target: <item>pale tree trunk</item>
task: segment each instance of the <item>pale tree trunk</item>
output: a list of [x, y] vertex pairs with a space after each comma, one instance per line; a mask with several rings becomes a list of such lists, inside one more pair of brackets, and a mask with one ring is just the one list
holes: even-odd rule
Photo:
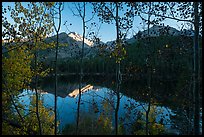
[[84, 4], [83, 7], [83, 14], [82, 18], [83, 24], [83, 34], [82, 49], [81, 53], [80, 66], [80, 72], [79, 87], [79, 96], [78, 103], [77, 112], [77, 116], [76, 131], [76, 136], [78, 133], [79, 126], [80, 114], [80, 110], [81, 96], [81, 87], [83, 76], [83, 63], [84, 49], [84, 45], [85, 31], [85, 2], [82, 4]]
[[[54, 134], [57, 135], [57, 82], [58, 84], [57, 79], [57, 71], [58, 73], [57, 67], [58, 55], [59, 39], [59, 32], [61, 24], [61, 10], [62, 12], [61, 7], [62, 3], [59, 3], [58, 12], [57, 14], [59, 14], [59, 21], [58, 28], [56, 28], [55, 24], [54, 27], [57, 34], [57, 43], [55, 48], [56, 52], [55, 57], [55, 99], [54, 103], [55, 101], [54, 106], [55, 120], [54, 125], [55, 127]], [[54, 22], [54, 17], [53, 19], [53, 24]]]

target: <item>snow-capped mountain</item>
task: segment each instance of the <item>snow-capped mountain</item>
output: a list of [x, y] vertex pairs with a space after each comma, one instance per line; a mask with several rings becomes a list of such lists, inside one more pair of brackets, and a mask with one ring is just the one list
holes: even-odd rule
[[[63, 44], [68, 44], [70, 46], [76, 45], [78, 46], [82, 45], [83, 37], [81, 35], [74, 32], [71, 32], [68, 34], [64, 32], [63, 32], [59, 34], [59, 42]], [[92, 47], [94, 43], [91, 41], [85, 38], [84, 40], [85, 46], [86, 47]], [[50, 42], [55, 41], [57, 40], [57, 36], [56, 35], [51, 37], [50, 37], [45, 40], [45, 41]]]
[[[163, 26], [156, 25], [152, 26], [149, 30], [149, 36], [152, 37], [156, 37], [162, 35], [180, 36], [179, 35], [193, 36], [194, 34], [193, 30], [187, 30], [185, 29], [180, 31], [174, 28], [167, 25], [168, 26]], [[143, 30], [145, 31], [140, 31], [135, 35], [131, 38], [129, 39], [127, 39], [127, 43], [131, 44], [131, 43], [135, 42], [138, 38], [143, 38], [148, 36], [148, 30]]]
[[[61, 58], [67, 58], [72, 57], [76, 58], [80, 57], [82, 46], [83, 37], [80, 35], [74, 32], [71, 32], [68, 34], [64, 32], [59, 34], [59, 43], [60, 43], [66, 46], [63, 46], [59, 47], [58, 57]], [[84, 57], [93, 57], [102, 51], [99, 49], [107, 50], [105, 51], [110, 52], [115, 48], [116, 42], [115, 44], [115, 40], [111, 41], [109, 41], [105, 43], [101, 41], [95, 42], [91, 41], [86, 38], [84, 40], [85, 43], [84, 48]], [[156, 37], [162, 35], [171, 35], [175, 36], [182, 35], [192, 36], [194, 35], [193, 30], [185, 30], [180, 31], [172, 27], [167, 26], [163, 26], [153, 25], [149, 30], [149, 35], [152, 37]], [[147, 30], [145, 30], [137, 33], [136, 35], [129, 39], [125, 39], [128, 44], [134, 43], [139, 37], [145, 37], [149, 36], [146, 34], [148, 34]], [[55, 53], [55, 49], [46, 49], [45, 53], [43, 53], [46, 57], [47, 58], [54, 58]], [[45, 41], [49, 43], [49, 42], [56, 41], [56, 35], [45, 39]], [[127, 45], [125, 42], [124, 45]]]
[[[60, 46], [58, 49], [58, 58], [68, 58], [70, 57], [75, 58], [79, 58], [81, 54], [82, 45], [83, 37], [80, 35], [74, 32], [71, 32], [68, 34], [64, 32], [63, 32], [58, 35], [59, 41], [59, 43], [63, 44], [63, 46]], [[84, 47], [84, 57], [89, 57], [94, 56], [97, 52], [98, 48], [98, 44], [95, 43], [85, 38], [84, 41], [85, 42]], [[41, 56], [42, 55], [44, 59], [53, 59], [55, 54], [55, 49], [51, 48], [49, 48], [41, 52]], [[49, 43], [57, 40], [57, 36], [55, 35], [56, 36], [49, 37], [45, 39], [45, 42]], [[98, 43], [102, 43], [104, 42], [100, 42]]]
[[[59, 34], [59, 43], [63, 44], [65, 46], [60, 46], [59, 49], [58, 53], [58, 58], [79, 58], [81, 54], [82, 45], [83, 37], [79, 34], [78, 34], [74, 32], [67, 33], [63, 32]], [[98, 39], [96, 41], [98, 42], [94, 42], [86, 38], [84, 40], [85, 43], [84, 48], [84, 57], [93, 57], [102, 51], [102, 50], [108, 53], [114, 50], [115, 46], [116, 45], [115, 40], [106, 42], [106, 43], [103, 42]], [[171, 35], [175, 36], [182, 35], [190, 36], [194, 36], [194, 31], [192, 30], [193, 29], [189, 30], [184, 29], [180, 31], [172, 27], [166, 26], [162, 26], [154, 25], [149, 29], [149, 33], [151, 37], [154, 37], [162, 35]], [[40, 54], [44, 60], [49, 59], [47, 58], [53, 59], [55, 56], [55, 49], [53, 48], [48, 48], [48, 49], [40, 51]], [[131, 38], [127, 39], [126, 38], [126, 43], [123, 44], [126, 45], [133, 43], [138, 40], [139, 37], [147, 37], [147, 30], [145, 30], [139, 32]], [[45, 39], [45, 42], [49, 43], [57, 40], [57, 36], [55, 35], [56, 36], [52, 36]], [[4, 48], [1, 48], [3, 52], [8, 51]]]
[[[149, 30], [149, 36], [152, 37], [156, 37], [162, 35], [166, 35], [177, 36], [181, 35], [190, 36], [194, 36], [194, 32], [191, 28], [190, 30], [184, 29], [180, 31], [172, 27], [168, 26], [163, 26], [156, 25], [152, 26]], [[148, 36], [148, 30], [143, 30], [145, 31], [140, 31], [135, 35], [132, 37], [128, 39], [128, 38], [124, 41], [126, 41], [126, 44], [125, 45], [133, 43], [137, 41], [139, 37], [140, 38], [143, 38]], [[106, 44], [108, 48], [107, 49], [113, 50], [116, 44], [115, 45], [115, 40], [111, 41], [109, 41], [104, 44]]]
[[[166, 26], [161, 26], [156, 25], [152, 26], [149, 30], [149, 34], [151, 37], [163, 35], [161, 34], [166, 35], [168, 35], [166, 34], [176, 36], [180, 34], [180, 32], [176, 29], [172, 27]], [[142, 32], [142, 36], [144, 37], [148, 35], [148, 30], [146, 30]]]
[[[69, 37], [73, 39], [78, 42], [82, 42], [83, 41], [83, 37], [80, 35], [74, 32], [72, 32], [68, 34], [68, 38]], [[94, 43], [91, 41], [85, 38], [84, 41], [85, 44], [89, 46], [93, 46]]]

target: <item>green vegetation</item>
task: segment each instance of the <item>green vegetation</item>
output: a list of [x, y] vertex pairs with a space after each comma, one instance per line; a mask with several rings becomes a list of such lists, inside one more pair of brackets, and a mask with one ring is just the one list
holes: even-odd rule
[[[151, 62], [152, 70], [154, 71], [154, 75], [167, 77], [170, 76], [175, 77], [179, 75], [184, 71], [187, 75], [191, 73], [192, 67], [191, 69], [192, 61], [192, 48], [193, 40], [191, 37], [177, 36], [162, 36], [158, 37], [154, 37], [150, 38], [151, 47], [146, 46], [147, 38], [141, 39], [130, 45], [127, 45], [124, 47], [127, 53], [127, 54], [121, 64], [121, 72], [124, 74], [145, 74], [147, 70], [146, 65], [146, 60], [147, 56], [151, 56]], [[84, 73], [94, 73], [115, 74], [115, 63], [113, 58], [110, 58], [110, 53], [106, 53], [104, 56], [97, 55], [93, 58], [84, 58]], [[72, 73], [79, 73], [79, 64], [80, 64], [79, 60], [74, 59], [70, 58], [64, 59], [59, 59], [58, 67], [59, 73], [63, 74]], [[44, 67], [53, 67], [53, 62], [44, 62]], [[149, 53], [145, 52], [149, 49]]]
[[[61, 90], [58, 94], [62, 94], [63, 90], [67, 88], [67, 82], [64, 82], [60, 88], [57, 79], [58, 74], [66, 75], [71, 73], [74, 74], [70, 83], [77, 81], [79, 88], [79, 94], [76, 121], [77, 124], [72, 124], [66, 125], [61, 134], [68, 134], [99, 135], [103, 134], [110, 135], [116, 134], [123, 135], [127, 134], [142, 135], [161, 135], [168, 134], [165, 128], [165, 124], [161, 119], [158, 123], [155, 118], [159, 114], [155, 109], [157, 104], [167, 106], [177, 114], [174, 116], [170, 116], [173, 120], [171, 121], [181, 134], [196, 135], [200, 135], [200, 111], [202, 99], [202, 55], [201, 51], [202, 47], [202, 35], [199, 40], [199, 34], [202, 29], [200, 25], [202, 21], [201, 13], [202, 9], [202, 4], [197, 2], [187, 3], [150, 3], [148, 14], [144, 9], [148, 8], [148, 3], [92, 3], [94, 16], [96, 14], [103, 23], [115, 23], [116, 31], [117, 34], [115, 47], [112, 51], [108, 50], [106, 52], [105, 46], [100, 49], [93, 49], [95, 56], [90, 55], [90, 57], [83, 55], [85, 53], [84, 46], [78, 47], [75, 52], [81, 53], [75, 58], [58, 58], [58, 51], [65, 50], [68, 42], [63, 38], [63, 42], [58, 44], [58, 37], [59, 30], [62, 24], [67, 22], [61, 22], [62, 17], [61, 12], [64, 7], [63, 3], [52, 2], [28, 3], [25, 7], [21, 2], [16, 2], [13, 8], [2, 6], [2, 52], [2, 135], [51, 135], [59, 133], [58, 129], [57, 112], [57, 90]], [[161, 23], [164, 19], [170, 18], [178, 21], [182, 21], [186, 24], [194, 28], [194, 37], [182, 35], [182, 36], [161, 35], [157, 37], [141, 37], [131, 44], [123, 44], [122, 39], [126, 37], [129, 29], [133, 27], [133, 20], [135, 16], [141, 17], [144, 22], [148, 25]], [[80, 104], [82, 82], [92, 82], [93, 79], [99, 86], [103, 84], [114, 91], [113, 95], [116, 95], [116, 99], [104, 100], [101, 105], [94, 102], [90, 105], [89, 112], [80, 112]], [[127, 129], [123, 120], [119, 120], [118, 114], [121, 96], [121, 92], [137, 100], [148, 103], [148, 107], [141, 114], [139, 110]], [[40, 98], [38, 90], [42, 88], [41, 82], [50, 82], [45, 80], [49, 74], [53, 75], [55, 70], [55, 79], [50, 81], [56, 82], [50, 87], [50, 91], [55, 93], [54, 111], [43, 106], [43, 102]], [[86, 19], [86, 4], [84, 1], [83, 6], [83, 11], [80, 5], [75, 4], [78, 13], [73, 15], [81, 17], [83, 24], [83, 42], [84, 44], [85, 33], [92, 34], [92, 26], [88, 26], [87, 22], [91, 21], [94, 18]], [[31, 97], [29, 106], [23, 105], [19, 101], [19, 95], [25, 89], [31, 89], [37, 93]], [[51, 42], [52, 38], [45, 42], [46, 37], [50, 35], [53, 31], [53, 27], [56, 29], [57, 37], [53, 37], [57, 42]], [[127, 107], [125, 118], [130, 119], [130, 115], [135, 108], [131, 107]], [[56, 19], [60, 19], [58, 30], [55, 28]], [[43, 59], [41, 55], [51, 52], [48, 57]], [[124, 11], [124, 17], [119, 17], [119, 11]], [[101, 76], [102, 80], [97, 77], [96, 79], [89, 77], [90, 75], [97, 76]], [[145, 14], [149, 16], [148, 22], [141, 14]], [[149, 15], [155, 15], [155, 20], [151, 21]], [[180, 19], [174, 16], [174, 12], [182, 17]], [[59, 3], [59, 12], [54, 10]], [[168, 13], [167, 9], [171, 10], [171, 15], [165, 15]], [[157, 11], [161, 11], [162, 15], [157, 16]], [[59, 18], [53, 12], [59, 13]], [[99, 39], [96, 33], [95, 39]], [[86, 81], [87, 77], [92, 80]], [[125, 7], [131, 10], [124, 10]], [[178, 7], [174, 10], [174, 5]], [[194, 20], [186, 20], [190, 18]]]

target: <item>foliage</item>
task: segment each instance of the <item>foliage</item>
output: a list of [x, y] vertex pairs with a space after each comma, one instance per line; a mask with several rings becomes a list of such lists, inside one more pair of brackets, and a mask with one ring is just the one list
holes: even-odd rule
[[[113, 134], [112, 115], [113, 112], [112, 107], [109, 103], [111, 102], [109, 102], [104, 100], [101, 105], [100, 108], [101, 112], [98, 111], [99, 104], [96, 104], [96, 102], [94, 102], [90, 105], [90, 109], [89, 112], [83, 112], [83, 114], [80, 118], [78, 133], [80, 135], [111, 135]], [[65, 135], [75, 134], [73, 132], [75, 128], [74, 124], [67, 124], [63, 130], [62, 133]], [[119, 132], [122, 134], [122, 127], [120, 124]]]
[[31, 60], [33, 57], [33, 56], [27, 48], [25, 45], [24, 47], [16, 49], [11, 51], [6, 55], [2, 55], [2, 61], [3, 83], [2, 87], [4, 90], [5, 91], [13, 91], [14, 93], [24, 88], [28, 88], [28, 83], [30, 83], [33, 75], [33, 73], [30, 68]]
[[[157, 37], [151, 37], [150, 40], [151, 46], [148, 50], [150, 51], [151, 62], [152, 68], [154, 71], [154, 75], [158, 75], [167, 76], [167, 75], [176, 77], [185, 70], [186, 74], [191, 74], [189, 73], [192, 69], [191, 64], [191, 59], [193, 39], [191, 37], [177, 36], [161, 36]], [[84, 58], [84, 73], [115, 73], [115, 63], [114, 61], [116, 56], [123, 59], [121, 65], [121, 69], [123, 73], [128, 74], [143, 74], [147, 71], [145, 67], [147, 54], [145, 41], [147, 41], [147, 38], [138, 39], [134, 44], [122, 46], [123, 47], [119, 49], [126, 49], [123, 51], [115, 49], [111, 54], [115, 56], [114, 59], [108, 57], [109, 53], [105, 53], [107, 54], [103, 56], [96, 55], [93, 59], [93, 57], [88, 58]], [[79, 61], [75, 59], [69, 58], [64, 59], [59, 59], [58, 70], [62, 73], [70, 73], [79, 72], [77, 66], [79, 65]], [[44, 65], [50, 68], [51, 64], [47, 60]], [[124, 54], [115, 55], [118, 50], [124, 53]], [[168, 45], [168, 47], [165, 46]]]
[[[156, 108], [155, 106], [151, 106], [149, 116], [149, 122], [148, 126], [149, 126], [150, 135], [160, 135], [164, 133], [165, 129], [163, 123], [157, 123], [156, 120], [156, 116], [159, 115], [155, 112]], [[138, 113], [137, 117], [134, 124], [133, 125], [132, 129], [134, 134], [137, 135], [146, 135], [145, 130], [145, 123], [146, 125], [144, 118], [142, 117], [145, 116], [146, 113], [145, 112], [143, 116], [142, 114], [143, 113]]]
[[[129, 2], [124, 3], [120, 2], [117, 3], [113, 2], [107, 3], [102, 2], [98, 3], [93, 3], [94, 11], [97, 15], [102, 23], [113, 23], [115, 20], [117, 31], [117, 42], [113, 44], [115, 47], [111, 53], [107, 52], [101, 52], [93, 58], [84, 58], [83, 73], [92, 73], [115, 74], [116, 70], [115, 63], [121, 64], [121, 72], [127, 77], [132, 76], [134, 81], [139, 74], [139, 81], [144, 84], [148, 70], [146, 66], [147, 59], [149, 59], [153, 79], [152, 84], [157, 86], [157, 94], [154, 99], [168, 105], [172, 108], [178, 108], [175, 125], [179, 127], [183, 134], [187, 133], [189, 129], [193, 128], [191, 119], [196, 120], [194, 129], [197, 135], [199, 127], [196, 123], [199, 123], [199, 103], [200, 97], [202, 86], [199, 82], [203, 79], [198, 75], [202, 73], [201, 65], [202, 55], [199, 50], [202, 49], [202, 41], [193, 40], [193, 37], [187, 36], [178, 36], [162, 35], [158, 37], [153, 37], [143, 38], [139, 36], [136, 42], [130, 45], [122, 43], [126, 36], [129, 29], [132, 28], [134, 15], [141, 16], [142, 20], [149, 24], [140, 14], [148, 14], [156, 17], [150, 23], [153, 24], [158, 24], [165, 19], [169, 18], [179, 21], [183, 21], [188, 25], [194, 25], [196, 33], [202, 33], [202, 2], [197, 3], [198, 13], [194, 13], [196, 8], [193, 2], [166, 2], [152, 3], [152, 6], [148, 7], [148, 3], [142, 2], [135, 3]], [[25, 107], [18, 102], [18, 96], [21, 90], [33, 87], [34, 76], [45, 77], [51, 72], [54, 63], [58, 64], [59, 73], [81, 73], [78, 67], [80, 64], [79, 60], [69, 58], [58, 60], [58, 63], [51, 60], [43, 59], [37, 53], [47, 49], [52, 49], [57, 42], [47, 43], [43, 40], [54, 30], [52, 28], [54, 24], [48, 11], [56, 4], [53, 2], [41, 2], [39, 3], [31, 2], [24, 6], [21, 2], [16, 2], [13, 10], [10, 6], [2, 8], [2, 38], [4, 41], [2, 47], [3, 54], [2, 55], [2, 116], [3, 120], [2, 125], [2, 134], [22, 135], [27, 134], [39, 134], [38, 120], [36, 116], [36, 107], [35, 103], [39, 105], [39, 113], [42, 124], [42, 134], [54, 134], [54, 116], [52, 111], [45, 108], [42, 101], [33, 97], [30, 105], [28, 115], [24, 111]], [[113, 134], [112, 120], [113, 121], [112, 115], [113, 107], [107, 102], [103, 102], [103, 110], [99, 115], [99, 117], [86, 115], [80, 119], [79, 134]], [[156, 122], [156, 117], [155, 108], [151, 107], [149, 115], [149, 129], [151, 135], [159, 135], [164, 133], [165, 129], [162, 122]], [[145, 122], [144, 120], [145, 114], [139, 113], [132, 129], [133, 134], [140, 135], [145, 135]], [[134, 89], [130, 91], [132, 96], [136, 94], [144, 101], [146, 97], [146, 91]], [[119, 134], [125, 134], [125, 129], [122, 122], [118, 124]], [[65, 134], [70, 133], [74, 130], [74, 125], [68, 125], [64, 131]], [[9, 21], [5, 14], [9, 14], [13, 22]], [[193, 117], [193, 110], [190, 109], [195, 109], [197, 119]], [[78, 9], [79, 14], [84, 20], [86, 16], [82, 17], [82, 12]], [[125, 14], [118, 16], [118, 9]], [[192, 77], [194, 78], [193, 88], [191, 93]], [[193, 42], [199, 43], [199, 48], [196, 43], [193, 50]], [[106, 47], [102, 47], [102, 51], [106, 51]], [[132, 83], [128, 81], [125, 86]], [[186, 114], [190, 120], [185, 119]], [[124, 4], [127, 5], [127, 9], [124, 8]], [[88, 126], [91, 122], [92, 126]], [[197, 74], [192, 74], [193, 71]], [[196, 25], [196, 18], [198, 22]], [[58, 46], [64, 46], [63, 44]]]
[[121, 42], [119, 42], [116, 44], [116, 48], [112, 51], [114, 52], [111, 52], [111, 56], [109, 57], [113, 57], [112, 56], [116, 59], [116, 63], [120, 63], [121, 61], [125, 59], [126, 51], [124, 47], [122, 46]]
[[[5, 121], [3, 121], [3, 125], [2, 132], [3, 135], [35, 135], [39, 133], [39, 128], [37, 118], [35, 112], [36, 108], [35, 103], [35, 96], [32, 96], [31, 101], [31, 105], [29, 106], [29, 110], [28, 114], [27, 114], [23, 112], [21, 113], [24, 118], [25, 116], [24, 122], [20, 121], [17, 115], [14, 112], [12, 116], [7, 116], [10, 117], [10, 120], [17, 121], [19, 121], [17, 122], [15, 127], [14, 124], [9, 123]], [[39, 100], [39, 108], [40, 117], [42, 124], [42, 126], [43, 134], [48, 135], [53, 135], [54, 133], [54, 115], [53, 111], [44, 107], [41, 100]], [[20, 106], [23, 106], [19, 104], [17, 104]]]
[[99, 115], [97, 124], [99, 127], [103, 127], [102, 128], [99, 132], [99, 134], [108, 134], [106, 135], [110, 134], [108, 135], [112, 134], [113, 125], [112, 124], [112, 117], [113, 109], [111, 104], [110, 106], [111, 102], [111, 99], [110, 101], [106, 100], [105, 99], [102, 103], [102, 113], [99, 114], [101, 115]]
[[[38, 102], [39, 107], [39, 111], [42, 127], [42, 134], [47, 135], [54, 135], [54, 112], [51, 110], [44, 107], [43, 104], [42, 100], [39, 100], [39, 104]], [[35, 112], [36, 108], [36, 97], [34, 96], [32, 96], [31, 102], [29, 110], [31, 110], [29, 111], [34, 113], [31, 113], [27, 116], [25, 120], [26, 122], [27, 131], [28, 130], [30, 130], [34, 132], [39, 133], [39, 128], [37, 118], [35, 113], [33, 112]], [[59, 126], [59, 121], [58, 124]]]
[[[28, 84], [32, 81], [31, 80], [33, 73], [30, 66], [33, 56], [27, 48], [26, 46], [21, 47], [23, 48], [19, 48], [11, 51], [6, 54], [7, 55], [2, 54], [2, 115], [4, 118], [16, 121], [20, 121], [18, 114], [15, 114], [13, 108], [12, 110], [12, 105], [13, 105], [11, 97], [13, 96], [17, 96], [20, 92], [19, 91], [25, 88], [29, 88]], [[13, 134], [23, 134], [19, 132], [24, 132], [20, 129], [13, 127], [4, 121], [3, 124], [3, 133], [6, 134], [10, 134], [10, 129], [13, 129]], [[16, 101], [16, 98], [12, 100]]]
[[[3, 89], [2, 95], [4, 99], [2, 116], [9, 121], [4, 121], [4, 125], [3, 130], [5, 134], [11, 134], [8, 129], [10, 128], [13, 129], [13, 134], [32, 134], [36, 134], [35, 130], [27, 127], [26, 122], [30, 119], [23, 118], [24, 116], [23, 110], [25, 106], [19, 105], [18, 96], [22, 89], [28, 89], [33, 77], [35, 76], [32, 66], [35, 50], [47, 48], [50, 44], [46, 44], [41, 40], [48, 35], [51, 31], [50, 17], [46, 12], [46, 8], [48, 8], [45, 3], [36, 3], [32, 2], [27, 5], [28, 9], [23, 6], [22, 7], [22, 3], [16, 2], [13, 10], [10, 6], [4, 9], [2, 20], [2, 25], [4, 29], [2, 33], [2, 38], [7, 39], [9, 43], [4, 43], [2, 48], [5, 52], [2, 55], [2, 71], [3, 81], [2, 85]], [[44, 70], [40, 65], [37, 69], [37, 75], [41, 76], [45, 76], [49, 70]], [[14, 22], [12, 23], [8, 21], [4, 14], [8, 12], [9, 13]], [[16, 126], [11, 127], [13, 122], [14, 121], [18, 122], [17, 126], [20, 126], [20, 129], [15, 127]], [[43, 112], [41, 113], [48, 114]], [[34, 122], [37, 123], [37, 121]]]
[[6, 11], [6, 7], [5, 9], [5, 13], [10, 11], [10, 15], [14, 22], [14, 23], [8, 22], [6, 17], [4, 15], [3, 18], [3, 22], [2, 24], [4, 29], [3, 34], [4, 37], [8, 37], [8, 36], [12, 37], [12, 40], [14, 40], [17, 42], [28, 40], [33, 40], [33, 42], [36, 38], [41, 40], [45, 37], [52, 32], [51, 25], [50, 27], [51, 22], [49, 14], [47, 12], [47, 7], [48, 9], [51, 8], [47, 6], [46, 3], [38, 3], [32, 2], [28, 4], [27, 3], [27, 8], [21, 5], [23, 4], [19, 2], [16, 2], [15, 5], [14, 9], [11, 9], [10, 5]]

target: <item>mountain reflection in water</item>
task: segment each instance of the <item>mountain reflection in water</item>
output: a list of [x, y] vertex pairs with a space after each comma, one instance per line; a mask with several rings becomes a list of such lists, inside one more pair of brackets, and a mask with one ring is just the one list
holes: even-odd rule
[[[83, 94], [83, 93], [88, 91], [89, 90], [93, 89], [93, 86], [89, 84], [87, 85], [86, 86], [81, 88], [81, 94]], [[72, 97], [76, 98], [76, 97], [79, 93], [79, 89], [75, 89], [75, 90], [68, 94], [71, 98]]]
[[[68, 84], [70, 85], [66, 88], [61, 87], [58, 94], [57, 101], [57, 106], [58, 120], [60, 121], [59, 130], [60, 128], [60, 132], [66, 124], [71, 124], [75, 123], [76, 119], [76, 114], [78, 98], [79, 89], [77, 84]], [[116, 98], [117, 100], [115, 93], [114, 95], [114, 91], [109, 89], [109, 88], [97, 86], [93, 86], [89, 84], [82, 84], [81, 104], [80, 108], [80, 112], [84, 113], [85, 112], [91, 114], [92, 112], [95, 113], [92, 107], [94, 103], [97, 104], [98, 110], [97, 114], [99, 115], [102, 111], [103, 107], [102, 102], [105, 100], [112, 101], [113, 103], [113, 107], [115, 106]], [[133, 113], [134, 112], [144, 112], [144, 108], [147, 108], [148, 103], [137, 101], [120, 93], [121, 98], [120, 101], [120, 105], [118, 115], [119, 113], [119, 118], [124, 119], [125, 119], [128, 124], [129, 120], [134, 120], [137, 114]], [[164, 119], [164, 123], [169, 126], [165, 126], [168, 128], [170, 127], [170, 115], [174, 115], [170, 108], [165, 107], [157, 106], [153, 105], [157, 108], [155, 110], [163, 113], [161, 114], [156, 115], [156, 119], [157, 123], [162, 117]], [[54, 108], [54, 93], [46, 89], [45, 91], [41, 90], [38, 91], [49, 92], [46, 94], [41, 94], [41, 100], [43, 101], [43, 105], [47, 108], [52, 109]], [[30, 90], [23, 90], [22, 94], [26, 95], [24, 96], [21, 95], [20, 100], [25, 100], [27, 99], [28, 100], [21, 103], [23, 104], [27, 103], [27, 106], [29, 106], [29, 102], [30, 96], [35, 95], [35, 92], [34, 92]], [[130, 113], [124, 108], [133, 104], [138, 107], [134, 108], [136, 109], [131, 110], [131, 115], [129, 119], [126, 118], [126, 113]], [[113, 116], [113, 121], [114, 119], [114, 111], [112, 114]], [[64, 90], [61, 89], [66, 89]]]

